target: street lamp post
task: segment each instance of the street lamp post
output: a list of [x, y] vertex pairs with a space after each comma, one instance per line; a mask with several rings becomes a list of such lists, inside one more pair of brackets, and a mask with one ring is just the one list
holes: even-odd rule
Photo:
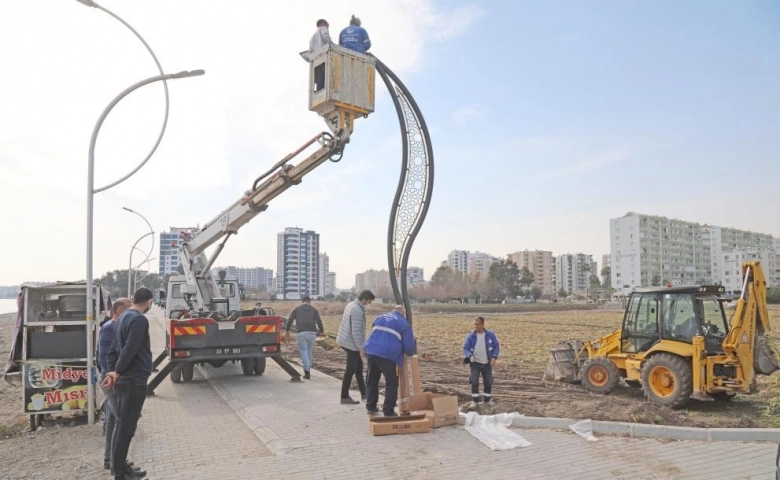
[[[87, 362], [88, 423], [93, 424], [95, 420], [95, 393], [94, 386], [95, 382], [93, 354], [94, 307], [93, 260], [93, 232], [94, 194], [107, 190], [125, 181], [143, 167], [156, 150], [164, 134], [168, 116], [169, 104], [167, 80], [204, 75], [204, 70], [184, 71], [174, 74], [164, 74], [161, 66], [154, 53], [146, 42], [136, 30], [119, 17], [91, 0], [76, 0], [85, 5], [100, 9], [118, 20], [134, 33], [144, 45], [152, 56], [160, 74], [140, 81], [127, 88], [114, 98], [102, 112], [94, 128], [90, 141], [88, 163], [87, 220], [86, 299], [87, 323], [86, 334], [87, 342], [86, 346]], [[128, 174], [112, 183], [98, 189], [94, 188], [94, 154], [97, 136], [103, 123], [108, 115], [118, 102], [137, 89], [158, 81], [163, 81], [165, 94], [165, 114], [162, 128], [154, 145], [143, 161]]]
[[121, 207], [126, 211], [136, 214], [144, 220], [149, 228], [149, 232], [138, 239], [135, 243], [131, 249], [130, 254], [130, 259], [128, 273], [128, 298], [131, 298], [132, 293], [131, 286], [130, 275], [131, 277], [132, 261], [133, 252], [140, 240], [152, 234], [152, 244], [149, 252], [146, 256], [145, 262], [148, 259], [154, 248], [154, 233], [153, 229], [148, 221], [144, 216], [137, 212], [133, 210], [126, 207]]
[[[127, 293], [128, 298], [132, 299], [133, 292], [131, 284], [131, 279], [132, 273], [134, 269], [132, 263], [133, 254], [135, 250], [139, 250], [143, 253], [146, 253], [137, 248], [137, 244], [142, 240], [148, 236], [154, 234], [154, 232], [148, 232], [137, 239], [131, 248], [129, 257], [128, 276], [127, 288], [128, 294]], [[147, 254], [145, 259], [139, 266], [147, 261], [151, 253], [151, 251]]]

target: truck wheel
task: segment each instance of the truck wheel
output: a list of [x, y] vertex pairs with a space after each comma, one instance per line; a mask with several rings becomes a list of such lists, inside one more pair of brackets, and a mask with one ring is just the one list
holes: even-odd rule
[[609, 393], [615, 388], [619, 381], [620, 377], [620, 373], [615, 363], [606, 357], [594, 357], [585, 362], [582, 369], [582, 384], [588, 391], [598, 393]]
[[673, 408], [679, 408], [685, 405], [689, 400], [693, 390], [691, 365], [686, 359], [669, 353], [660, 353], [650, 358], [642, 368], [642, 388], [646, 397], [655, 403]]
[[257, 375], [261, 375], [264, 373], [266, 366], [266, 357], [258, 357], [255, 359], [254, 366], [255, 370], [254, 374]]
[[185, 363], [181, 369], [182, 380], [185, 382], [190, 382], [193, 380], [194, 372], [194, 363]]
[[170, 378], [173, 383], [180, 383], [182, 378], [182, 371], [180, 366], [176, 366], [169, 374]]
[[253, 375], [255, 370], [255, 358], [249, 358], [247, 359], [241, 359], [241, 367], [243, 375]]

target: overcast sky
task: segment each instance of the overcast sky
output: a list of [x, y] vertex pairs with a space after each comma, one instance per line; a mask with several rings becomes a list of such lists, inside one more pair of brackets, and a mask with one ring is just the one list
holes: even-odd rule
[[[140, 218], [122, 210], [123, 205], [142, 213], [157, 231], [205, 224], [241, 196], [257, 175], [323, 129], [324, 122], [307, 109], [308, 66], [297, 54], [306, 48], [318, 18], [328, 18], [334, 38], [353, 13], [361, 17], [374, 45], [371, 51], [399, 75], [415, 97], [431, 130], [437, 172], [432, 205], [409, 262], [424, 268], [428, 278], [451, 249], [481, 250], [497, 256], [528, 248], [593, 254], [597, 262], [609, 249], [609, 219], [634, 211], [780, 235], [780, 3], [774, 1], [588, 2], [419, 0], [232, 2], [189, 0], [106, 0], [101, 4], [122, 17], [145, 37], [167, 72], [203, 68], [206, 76], [170, 82], [171, 109], [167, 133], [152, 160], [132, 179], [95, 197], [95, 276], [127, 266], [131, 244], [149, 230]], [[71, 0], [0, 1], [0, 171], [4, 226], [0, 241], [0, 285], [37, 280], [72, 280], [85, 278], [87, 152], [92, 128], [105, 105], [124, 88], [157, 72], [150, 56], [132, 33], [109, 15]], [[291, 225], [317, 231], [341, 289], [353, 285], [356, 272], [386, 267], [387, 221], [400, 169], [400, 137], [393, 105], [380, 83], [375, 115], [360, 120], [342, 161], [323, 165], [278, 199], [228, 243], [217, 264], [276, 268], [276, 234]], [[121, 102], [101, 129], [96, 152], [96, 186], [103, 186], [128, 172], [146, 155], [160, 128], [164, 102], [160, 84], [143, 88]]]

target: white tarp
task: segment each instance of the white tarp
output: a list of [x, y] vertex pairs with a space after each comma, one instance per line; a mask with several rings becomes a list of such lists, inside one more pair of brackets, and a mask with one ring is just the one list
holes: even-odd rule
[[525, 447], [533, 445], [520, 435], [507, 428], [512, 425], [513, 419], [522, 416], [516, 412], [485, 416], [481, 416], [475, 412], [470, 412], [465, 415], [465, 429], [472, 435], [492, 450], [506, 450], [521, 447]]
[[569, 425], [569, 429], [589, 441], [597, 441], [597, 439], [593, 434], [593, 425], [591, 420], [588, 419]]

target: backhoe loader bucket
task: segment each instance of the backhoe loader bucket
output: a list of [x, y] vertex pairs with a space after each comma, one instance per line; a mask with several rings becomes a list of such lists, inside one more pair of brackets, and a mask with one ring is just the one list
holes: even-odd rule
[[577, 359], [577, 355], [582, 348], [584, 342], [577, 340], [573, 341], [565, 341], [560, 343], [555, 347], [549, 350], [550, 355], [547, 368], [543, 378], [544, 380], [561, 381], [565, 383], [576, 383], [580, 381], [580, 366], [583, 359]]
[[754, 353], [754, 369], [757, 374], [770, 375], [774, 372], [780, 369], [780, 353], [777, 348], [776, 343], [773, 339], [763, 335], [757, 335]]

